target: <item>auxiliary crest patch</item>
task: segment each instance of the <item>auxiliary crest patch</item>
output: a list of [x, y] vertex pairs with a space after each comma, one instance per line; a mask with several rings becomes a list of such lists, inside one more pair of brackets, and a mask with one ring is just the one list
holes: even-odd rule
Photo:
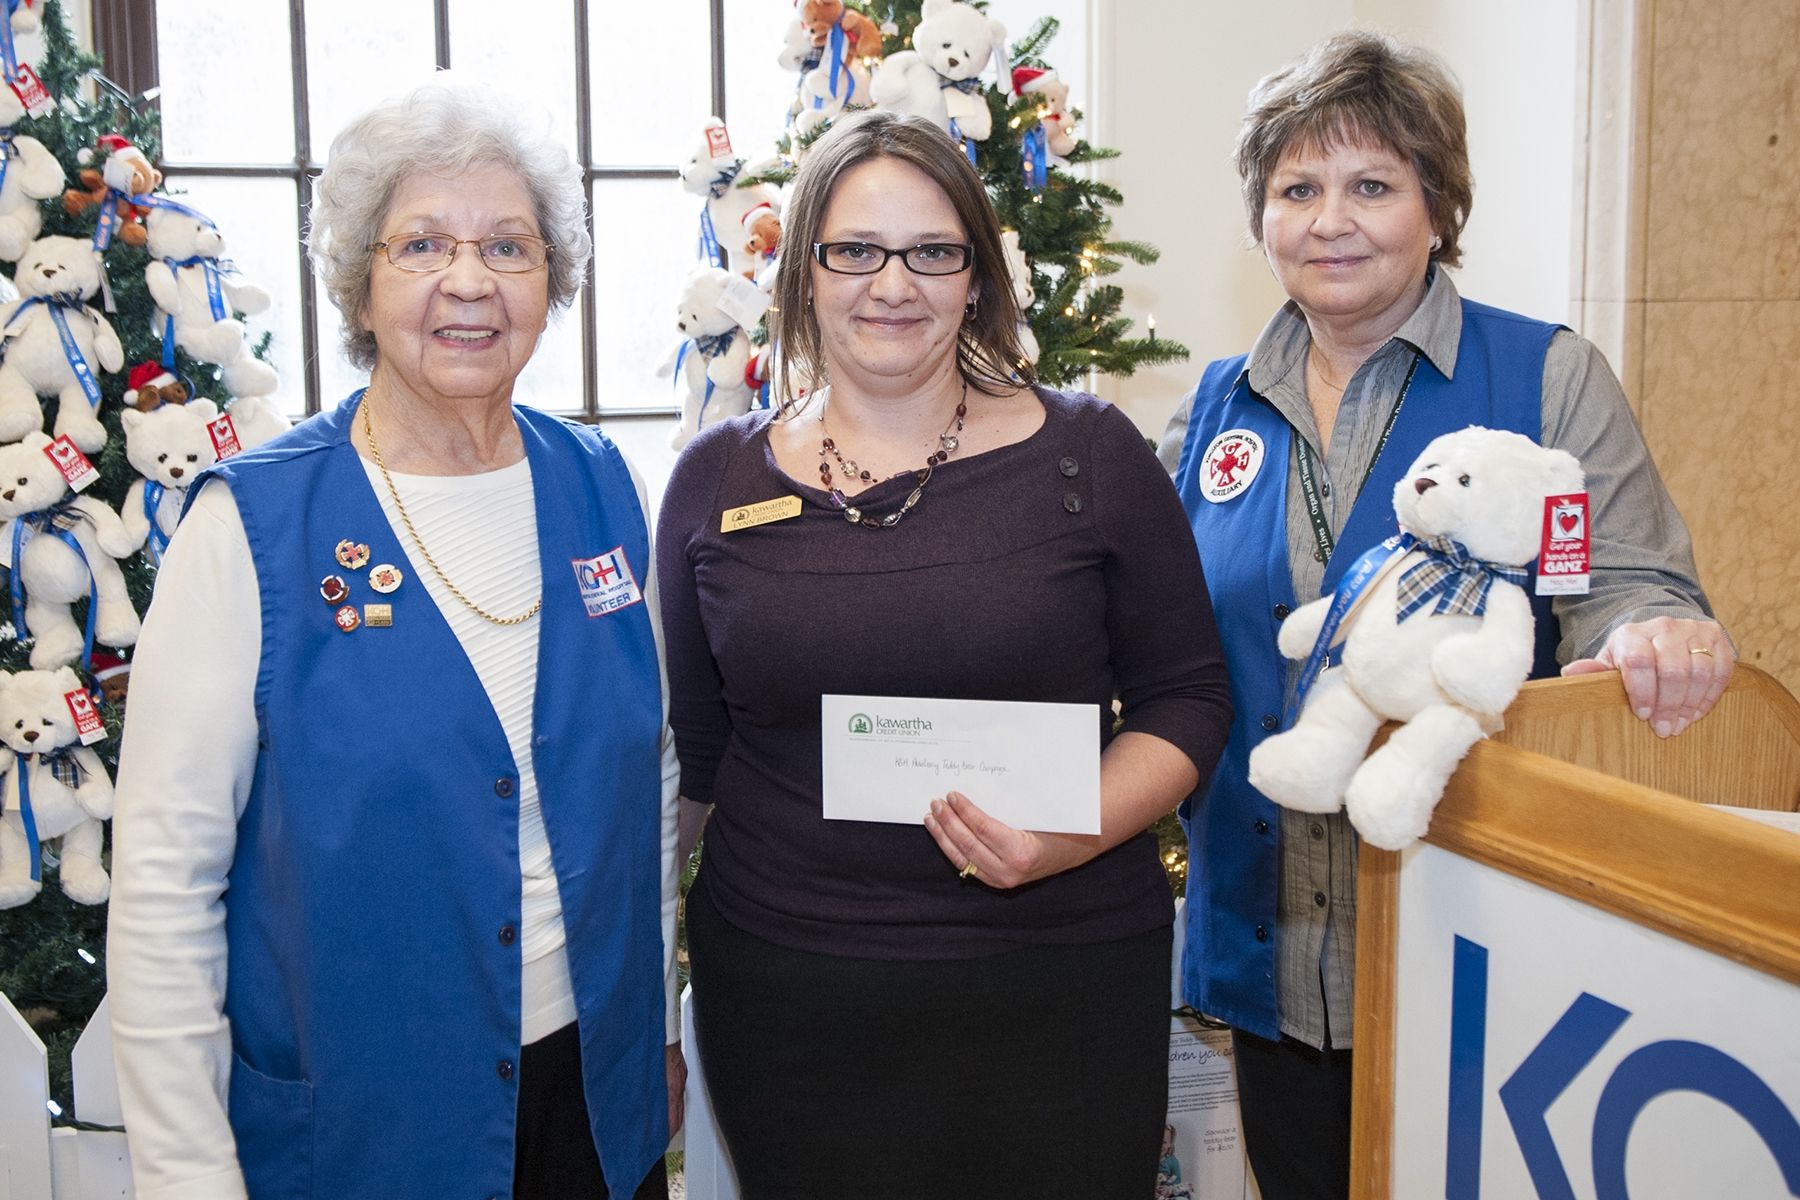
[[1265, 455], [1264, 443], [1258, 434], [1246, 429], [1234, 429], [1219, 433], [1207, 447], [1201, 463], [1200, 491], [1205, 500], [1217, 504], [1232, 499], [1247, 489], [1257, 476]]

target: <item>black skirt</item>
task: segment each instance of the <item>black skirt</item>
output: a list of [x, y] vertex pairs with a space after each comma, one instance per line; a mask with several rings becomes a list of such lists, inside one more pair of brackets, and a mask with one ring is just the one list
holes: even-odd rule
[[1028, 947], [975, 960], [889, 961], [820, 955], [787, 949], [752, 936], [723, 919], [706, 897], [704, 870], [686, 903], [696, 1031], [711, 1101], [746, 1200], [1058, 1200], [1142, 1200], [1154, 1194], [1166, 1105], [1171, 931], [1166, 927], [1111, 943]]

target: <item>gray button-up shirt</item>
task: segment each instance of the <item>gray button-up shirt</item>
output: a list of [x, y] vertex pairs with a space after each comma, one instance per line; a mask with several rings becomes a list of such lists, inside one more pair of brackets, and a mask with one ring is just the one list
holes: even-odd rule
[[[1619, 383], [1596, 346], [1564, 329], [1552, 337], [1544, 363], [1541, 442], [1574, 454], [1585, 470], [1590, 501], [1591, 587], [1587, 595], [1555, 597], [1552, 605], [1562, 631], [1557, 655], [1562, 662], [1595, 654], [1617, 625], [1662, 616], [1685, 618], [1712, 615], [1697, 578], [1688, 533], [1653, 464]], [[1306, 394], [1306, 359], [1312, 340], [1305, 319], [1292, 301], [1275, 314], [1256, 341], [1247, 361], [1249, 387], [1275, 407], [1312, 449], [1326, 522], [1340, 536], [1368, 472], [1384, 426], [1417, 355], [1453, 379], [1462, 326], [1461, 298], [1443, 270], [1434, 270], [1423, 302], [1388, 342], [1364, 362], [1346, 386], [1326, 454]], [[1347, 1048], [1352, 1044], [1357, 839], [1344, 813], [1321, 816], [1282, 810], [1277, 956], [1277, 992], [1282, 1032], [1317, 1047]], [[1288, 558], [1296, 598], [1317, 597], [1326, 565], [1319, 560], [1294, 457], [1290, 456], [1286, 517]], [[1189, 413], [1184, 402], [1165, 431], [1158, 454], [1171, 472], [1177, 467]], [[1291, 704], [1301, 664], [1289, 662], [1285, 697]]]

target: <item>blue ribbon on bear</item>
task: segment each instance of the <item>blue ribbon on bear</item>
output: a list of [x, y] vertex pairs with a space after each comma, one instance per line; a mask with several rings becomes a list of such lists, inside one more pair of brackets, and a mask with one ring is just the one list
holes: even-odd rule
[[156, 514], [167, 488], [160, 482], [146, 478], [142, 501], [145, 515], [149, 523], [149, 531], [146, 549], [151, 566], [160, 566], [163, 554], [166, 550], [171, 536], [161, 531]]
[[1310, 689], [1327, 664], [1339, 627], [1363, 593], [1393, 559], [1408, 552], [1416, 541], [1411, 534], [1402, 533], [1390, 537], [1364, 553], [1353, 563], [1338, 585], [1314, 645], [1302, 668], [1293, 700], [1284, 713], [1283, 730], [1292, 727]]
[[1047, 131], [1041, 120], [1025, 137], [1022, 144], [1024, 173], [1026, 186], [1032, 191], [1043, 191], [1047, 186], [1048, 157]]
[[85, 316], [85, 308], [78, 293], [66, 293], [45, 297], [31, 297], [23, 301], [13, 315], [0, 330], [0, 338], [36, 304], [45, 306], [57, 330], [66, 359], [91, 407], [98, 408], [102, 398], [99, 386], [68, 325], [64, 310]]
[[75, 507], [76, 497], [68, 496], [47, 508], [18, 516], [13, 522], [9, 582], [15, 633], [20, 640], [30, 636], [26, 618], [26, 593], [23, 580], [22, 557], [24, 548], [30, 537], [45, 534], [57, 537], [72, 550], [89, 576], [89, 599], [81, 661], [82, 672], [86, 673], [89, 669], [99, 607], [97, 581], [83, 549], [71, 532], [75, 524], [87, 518]]
[[[963, 134], [958, 123], [954, 118], [949, 118], [949, 133], [952, 138], [961, 142], [968, 160], [972, 166], [976, 165], [976, 151], [974, 139]], [[974, 95], [981, 88], [981, 81], [978, 76], [962, 80], [953, 80], [940, 76], [940, 90], [954, 89], [969, 95]]]
[[16, 157], [18, 152], [15, 143], [15, 134], [13, 129], [0, 129], [0, 189], [3, 189], [11, 161]]
[[10, 19], [23, 0], [6, 0], [6, 10], [5, 17], [0, 19], [0, 61], [3, 61], [4, 81], [10, 86], [19, 78], [18, 63]]
[[[678, 349], [672, 386], [680, 386], [683, 361], [690, 351], [696, 351], [705, 359], [710, 360], [727, 351], [735, 339], [738, 331], [734, 329], [718, 335], [701, 335], [685, 340]], [[699, 414], [702, 419], [715, 390], [715, 385], [709, 376], [706, 383]]]
[[[845, 70], [847, 35], [841, 19], [831, 27], [828, 37], [830, 56], [829, 93], [843, 105], [849, 104], [854, 97], [856, 88], [854, 74]], [[848, 89], [840, 96], [840, 76]], [[822, 98], [815, 97], [814, 108], [822, 107]]]
[[28, 776], [30, 755], [15, 751], [16, 762], [14, 768], [18, 786], [19, 810], [27, 843], [27, 853], [31, 880], [35, 883], [41, 883], [41, 847], [30, 797]]

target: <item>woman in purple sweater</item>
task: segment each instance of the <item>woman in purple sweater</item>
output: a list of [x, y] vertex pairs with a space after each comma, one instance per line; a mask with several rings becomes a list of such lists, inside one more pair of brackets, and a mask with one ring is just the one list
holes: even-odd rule
[[[809, 151], [787, 209], [775, 322], [788, 367], [821, 385], [774, 417], [758, 412], [703, 430], [676, 465], [660, 519], [659, 571], [683, 796], [712, 807], [701, 873], [687, 904], [697, 1030], [710, 1094], [747, 1200], [857, 1197], [1144, 1197], [1154, 1190], [1165, 1102], [1171, 899], [1148, 827], [1209, 776], [1231, 720], [1228, 686], [1200, 568], [1175, 492], [1131, 421], [1094, 398], [1037, 388], [1022, 357], [997, 224], [980, 179], [942, 129], [913, 117], [871, 112], [842, 120]], [[835, 693], [1095, 704], [1100, 715], [1102, 833], [1087, 837], [1017, 830], [983, 813], [979, 794], [920, 795], [921, 827], [822, 818], [820, 696]], [[722, 534], [723, 513], [798, 496], [796, 515]]]

